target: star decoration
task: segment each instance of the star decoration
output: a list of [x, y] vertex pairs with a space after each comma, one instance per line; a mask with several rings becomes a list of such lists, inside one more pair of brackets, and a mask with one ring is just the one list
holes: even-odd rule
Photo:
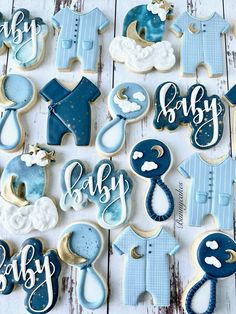
[[38, 144], [34, 144], [36, 145], [29, 145], [29, 154], [37, 154], [38, 151], [40, 151], [40, 146], [39, 148]]

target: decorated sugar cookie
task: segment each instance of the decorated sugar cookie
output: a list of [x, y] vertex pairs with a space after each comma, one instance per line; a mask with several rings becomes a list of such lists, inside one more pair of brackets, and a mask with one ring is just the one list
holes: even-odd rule
[[109, 51], [113, 60], [124, 64], [132, 71], [139, 73], [143, 73], [149, 71], [154, 68], [159, 71], [169, 71], [174, 65], [176, 60], [175, 58], [173, 49], [170, 42], [162, 40], [165, 30], [165, 21], [169, 18], [173, 16], [173, 5], [165, 0], [150, 0], [148, 4], [139, 5], [131, 9], [127, 14], [124, 20], [122, 36], [116, 36], [112, 41], [109, 48]]
[[96, 149], [102, 154], [106, 156], [112, 156], [116, 154], [123, 147], [125, 140], [125, 130], [126, 124], [137, 121], [141, 119], [147, 114], [150, 105], [149, 96], [146, 90], [138, 84], [134, 83], [126, 82], [128, 83], [122, 83], [116, 86], [110, 93], [108, 97], [108, 108], [113, 118], [113, 120], [103, 127], [99, 132], [96, 138]]
[[64, 166], [61, 177], [62, 187], [62, 195], [60, 201], [61, 210], [67, 211], [71, 208], [78, 210], [86, 206], [88, 200], [95, 203], [98, 209], [98, 213], [97, 218], [100, 225], [105, 228], [110, 229], [118, 227], [126, 222], [129, 216], [130, 210], [130, 199], [133, 186], [132, 181], [125, 170], [115, 170], [113, 163], [109, 160], [103, 160], [98, 163], [92, 172], [87, 172], [83, 163], [79, 160], [71, 160]]
[[97, 68], [99, 47], [99, 39], [98, 41], [99, 34], [103, 33], [109, 25], [109, 21], [103, 13], [97, 8], [95, 8], [89, 12], [83, 13], [78, 13], [66, 7], [62, 9], [53, 16], [52, 21], [55, 28], [60, 32], [58, 38], [56, 56], [56, 66], [59, 71], [70, 71], [71, 66], [73, 61], [80, 60], [84, 72], [97, 72]]
[[[146, 180], [150, 180], [150, 186], [146, 198], [146, 207], [148, 215], [155, 221], [163, 221], [167, 219], [172, 215], [174, 208], [174, 201], [173, 196], [171, 192], [162, 179], [171, 167], [172, 159], [171, 153], [169, 149], [165, 144], [160, 141], [153, 139], [148, 139], [138, 142], [133, 148], [130, 154], [130, 164], [132, 169], [137, 175]], [[168, 203], [168, 208], [165, 214], [160, 215], [155, 212], [153, 206], [153, 199], [156, 187], [161, 188], [166, 196]]]
[[181, 125], [189, 124], [192, 130], [191, 135], [191, 142], [194, 147], [200, 149], [208, 149], [214, 147], [221, 140], [223, 133], [223, 119], [225, 111], [225, 107], [219, 96], [216, 95], [208, 96], [206, 88], [203, 85], [199, 84], [192, 85], [189, 89], [185, 97], [181, 96], [179, 88], [174, 82], [165, 82], [158, 87], [155, 94], [155, 108], [154, 127], [159, 130], [166, 128], [172, 131], [176, 129]]
[[20, 69], [29, 70], [37, 67], [42, 61], [44, 56], [45, 48], [45, 43], [48, 33], [48, 26], [44, 23], [42, 19], [38, 17], [34, 18], [30, 18], [30, 12], [25, 9], [19, 9], [14, 12], [11, 19], [8, 21], [6, 21], [0, 12], [0, 52], [1, 54], [5, 52], [7, 47], [11, 47], [11, 55], [13, 60]]
[[[75, 223], [67, 227], [62, 234], [58, 247], [58, 252], [62, 261], [71, 266], [77, 267], [79, 270], [79, 274], [77, 286], [78, 300], [82, 306], [88, 309], [97, 309], [103, 305], [107, 296], [107, 288], [105, 283], [94, 267], [94, 264], [100, 255], [103, 247], [103, 236], [95, 225], [87, 222], [78, 222], [80, 223]], [[94, 301], [90, 301], [85, 292], [94, 287], [92, 286], [88, 286], [88, 277], [91, 276], [96, 283], [95, 285], [99, 292], [98, 299]]]
[[[42, 241], [36, 238], [30, 238], [25, 240], [19, 253], [12, 255], [10, 245], [6, 242], [0, 239], [0, 293], [4, 295], [8, 295], [15, 289], [16, 285], [20, 285], [26, 293], [25, 303], [25, 307], [28, 312], [33, 314], [38, 313], [44, 314], [49, 312], [53, 308], [57, 301], [58, 295], [58, 280], [61, 270], [59, 258], [55, 250], [49, 250], [44, 253]], [[19, 313], [23, 313], [23, 305], [21, 310], [19, 308]], [[0, 296], [2, 301], [4, 296]]]
[[212, 232], [202, 235], [200, 239], [195, 243], [196, 251], [196, 256], [193, 257], [197, 259], [198, 266], [200, 273], [201, 278], [197, 277], [194, 283], [195, 284], [191, 283], [186, 289], [183, 301], [185, 309], [188, 314], [193, 314], [200, 312], [193, 309], [192, 301], [196, 293], [208, 280], [211, 283], [209, 301], [207, 310], [202, 314], [211, 314], [215, 311], [216, 305], [216, 291], [217, 283], [218, 279], [222, 279], [230, 276], [236, 273], [236, 242], [226, 234], [215, 231], [217, 232]]
[[76, 145], [81, 146], [86, 146], [90, 144], [91, 128], [91, 111], [90, 104], [96, 100], [100, 95], [99, 89], [89, 80], [83, 76], [79, 83], [75, 86], [73, 90], [70, 90], [66, 88], [55, 78], [50, 81], [41, 89], [40, 94], [48, 103], [50, 101], [48, 116], [47, 131], [47, 143], [50, 145], [60, 145], [64, 136], [71, 133], [74, 135]]
[[46, 169], [50, 162], [55, 160], [54, 152], [50, 152], [36, 145], [34, 146], [30, 146], [29, 153], [17, 156], [10, 160], [4, 169], [1, 176], [1, 196], [4, 201], [0, 208], [0, 219], [3, 225], [9, 232], [19, 234], [24, 234], [28, 233], [34, 229], [36, 230], [43, 231], [53, 228], [57, 224], [58, 218], [57, 208], [51, 198], [45, 196], [47, 184]]
[[23, 76], [16, 74], [10, 74], [5, 76], [0, 77], [0, 106], [1, 110], [0, 123], [0, 149], [11, 152], [12, 151], [17, 151], [23, 145], [25, 136], [23, 127], [20, 118], [21, 114], [22, 114], [28, 110], [35, 104], [37, 97], [36, 91], [33, 83], [27, 78]]

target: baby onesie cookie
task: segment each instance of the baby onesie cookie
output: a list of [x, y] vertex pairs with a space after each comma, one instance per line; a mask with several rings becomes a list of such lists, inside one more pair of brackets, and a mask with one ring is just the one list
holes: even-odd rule
[[172, 82], [165, 82], [158, 87], [155, 94], [155, 115], [153, 123], [155, 128], [159, 130], [166, 128], [171, 131], [175, 130], [181, 125], [190, 125], [192, 130], [191, 135], [191, 142], [194, 147], [200, 149], [208, 149], [214, 147], [221, 140], [223, 133], [223, 120], [225, 111], [225, 107], [219, 96], [216, 95], [208, 96], [206, 88], [203, 85], [199, 84], [192, 85], [188, 90], [187, 95], [184, 97], [180, 95], [180, 91], [178, 85]]
[[234, 197], [234, 184], [236, 180], [236, 161], [230, 156], [224, 156], [215, 160], [204, 159], [200, 154], [195, 153], [180, 164], [178, 168], [179, 172], [186, 178], [191, 179], [191, 186], [189, 190], [187, 209], [188, 215], [188, 223], [192, 226], [202, 226], [205, 217], [210, 214], [215, 218], [217, 224], [220, 229], [233, 229]]
[[132, 181], [125, 170], [115, 170], [113, 163], [109, 160], [102, 160], [95, 166], [92, 172], [86, 172], [86, 168], [80, 160], [71, 160], [63, 168], [61, 177], [62, 189], [62, 195], [60, 201], [60, 206], [62, 210], [67, 211], [72, 208], [76, 211], [87, 206], [87, 202], [88, 200], [95, 203], [98, 208], [98, 223], [103, 227], [109, 229], [115, 228], [120, 226], [126, 222], [129, 216], [131, 205], [130, 199], [133, 186]]
[[132, 71], [139, 73], [144, 73], [154, 68], [160, 71], [169, 71], [174, 65], [176, 60], [173, 52], [174, 52], [170, 42], [166, 41], [161, 41], [165, 30], [165, 23], [166, 19], [172, 17], [173, 13], [173, 5], [164, 0], [153, 0], [148, 3], [150, 4], [139, 5], [131, 9], [127, 14], [124, 20], [123, 27], [123, 36], [116, 36], [112, 41], [109, 48], [110, 56], [117, 62], [123, 63]]
[[[103, 246], [103, 237], [101, 233], [94, 224], [86, 222], [78, 222], [80, 223], [75, 223], [67, 227], [62, 234], [58, 247], [58, 252], [62, 261], [69, 265], [79, 269], [79, 274], [77, 286], [78, 300], [82, 306], [88, 309], [97, 309], [103, 305], [107, 296], [107, 289], [106, 284], [96, 270], [94, 265], [101, 253]], [[96, 283], [99, 294], [96, 301], [90, 301], [87, 297], [85, 292], [94, 287], [90, 286], [88, 288], [88, 276], [91, 276]]]
[[82, 65], [83, 72], [97, 72], [98, 54], [99, 46], [98, 35], [104, 32], [109, 25], [109, 21], [103, 13], [97, 8], [94, 9], [86, 13], [79, 13], [72, 11], [67, 7], [62, 9], [53, 16], [52, 21], [55, 28], [60, 31], [57, 44], [56, 59], [56, 66], [59, 71], [70, 71], [72, 62], [79, 59]]
[[236, 273], [236, 242], [226, 234], [219, 232], [211, 232], [209, 233], [204, 233], [198, 240], [195, 244], [196, 255], [195, 253], [193, 258], [197, 259], [198, 266], [201, 276], [196, 278], [194, 284], [192, 282], [187, 288], [183, 300], [183, 305], [185, 309], [188, 314], [196, 314], [192, 307], [192, 301], [197, 291], [209, 280], [211, 284], [208, 306], [207, 310], [202, 314], [211, 314], [215, 311], [216, 305], [216, 288], [218, 279], [222, 279], [230, 276]]
[[25, 135], [24, 129], [21, 122], [20, 117], [23, 113], [27, 111], [35, 104], [37, 99], [37, 95], [34, 84], [27, 78], [23, 76], [16, 74], [8, 74], [0, 77], [0, 105], [2, 113], [0, 119], [0, 149], [11, 152], [19, 150], [24, 143]]
[[164, 228], [162, 228], [145, 232], [129, 225], [126, 229], [121, 232], [113, 243], [113, 249], [120, 255], [125, 255], [126, 260], [124, 268], [123, 281], [123, 304], [134, 306], [138, 304], [138, 300], [140, 295], [145, 292], [149, 292], [153, 299], [154, 306], [170, 306], [170, 285], [169, 264], [168, 255], [174, 255], [180, 246], [174, 237]]
[[[146, 198], [146, 209], [148, 214], [153, 220], [158, 221], [163, 221], [167, 219], [172, 215], [174, 208], [174, 201], [172, 193], [163, 181], [163, 178], [170, 168], [172, 163], [172, 158], [171, 153], [169, 149], [165, 144], [160, 141], [153, 139], [148, 139], [139, 142], [135, 145], [130, 154], [130, 164], [132, 169], [137, 175], [146, 180], [150, 180], [150, 186]], [[167, 199], [168, 203], [168, 208], [165, 214], [160, 215], [155, 212], [153, 208], [153, 199], [156, 187], [158, 187], [162, 189]]]
[[34, 146], [30, 146], [29, 153], [25, 154], [19, 155], [10, 160], [4, 169], [1, 176], [1, 195], [5, 202], [0, 206], [0, 218], [3, 225], [10, 233], [23, 234], [28, 233], [34, 229], [36, 230], [43, 231], [53, 228], [57, 224], [58, 218], [57, 210], [51, 198], [45, 196], [47, 181], [45, 168], [50, 164], [50, 162], [55, 160], [54, 152], [50, 152], [36, 145]]
[[108, 97], [108, 107], [109, 111], [112, 116], [113, 120], [103, 127], [99, 132], [96, 138], [96, 148], [98, 152], [106, 156], [112, 156], [119, 152], [122, 148], [125, 142], [125, 130], [126, 124], [137, 121], [143, 118], [147, 113], [149, 109], [150, 103], [149, 96], [146, 90], [141, 86], [135, 83], [126, 82], [118, 85], [112, 89]]
[[91, 81], [84, 77], [83, 76], [79, 83], [75, 86], [73, 90], [70, 90], [61, 85], [58, 80], [54, 78], [50, 81], [40, 90], [40, 94], [43, 99], [48, 102], [50, 101], [47, 126], [47, 145], [60, 145], [64, 136], [69, 133], [73, 133], [75, 140], [75, 144], [78, 146], [86, 146], [90, 144], [91, 128], [91, 111], [90, 104], [96, 100], [101, 94], [99, 90]]
[[185, 12], [175, 20], [171, 27], [172, 31], [179, 37], [182, 37], [182, 42], [180, 56], [181, 54], [181, 74], [185, 76], [193, 76], [196, 74], [196, 70], [199, 65], [203, 65], [207, 67], [209, 77], [217, 77], [223, 75], [224, 71], [224, 62], [223, 49], [221, 39], [221, 35], [226, 33], [231, 25], [227, 22], [216, 12], [206, 19], [201, 19], [191, 15], [187, 12]]
[[7, 47], [11, 48], [11, 55], [13, 60], [20, 69], [26, 70], [30, 70], [36, 68], [42, 61], [44, 57], [45, 48], [45, 44], [48, 33], [48, 26], [44, 23], [42, 19], [38, 17], [34, 18], [30, 18], [30, 12], [25, 9], [19, 9], [14, 12], [11, 19], [8, 21], [6, 21], [0, 12], [0, 54], [4, 53]]
[[48, 313], [53, 308], [57, 301], [58, 295], [58, 280], [61, 270], [59, 258], [55, 250], [49, 250], [44, 253], [42, 241], [36, 238], [29, 238], [23, 242], [22, 246], [18, 254], [12, 255], [11, 249], [8, 243], [0, 239], [0, 294], [7, 295], [11, 293], [17, 285], [21, 285], [26, 293], [25, 303], [25, 307], [28, 312], [33, 314], [38, 313]]

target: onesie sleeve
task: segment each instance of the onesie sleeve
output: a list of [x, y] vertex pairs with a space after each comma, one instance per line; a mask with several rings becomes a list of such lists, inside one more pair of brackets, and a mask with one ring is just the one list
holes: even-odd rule
[[52, 23], [55, 28], [60, 28], [62, 26], [62, 22], [65, 12], [66, 8], [65, 8], [63, 9], [62, 9], [55, 14], [52, 18]]
[[230, 24], [224, 19], [219, 15], [218, 14], [218, 19], [217, 23], [218, 23], [220, 29], [220, 33], [225, 34], [230, 28]]
[[90, 102], [94, 102], [101, 94], [100, 89], [99, 91], [98, 87], [85, 77], [84, 76], [81, 80], [80, 85], [83, 90], [83, 92], [87, 94]]
[[98, 9], [97, 8], [98, 24], [98, 28], [99, 32], [103, 32], [109, 24], [110, 22], [107, 17], [103, 14], [103, 12]]
[[56, 79], [53, 79], [50, 81], [41, 89], [39, 93], [40, 95], [46, 102], [51, 101], [57, 102], [67, 96], [70, 92], [70, 91], [63, 87]]
[[165, 246], [167, 250], [167, 253], [170, 255], [175, 255], [175, 253], [179, 250], [180, 246], [178, 242], [172, 234], [168, 232], [164, 229], [163, 228], [164, 234], [164, 240]]
[[127, 227], [124, 231], [120, 233], [113, 243], [112, 246], [115, 251], [119, 254], [122, 255], [126, 253], [129, 249], [130, 240], [131, 236], [130, 227]]
[[224, 96], [231, 105], [234, 106], [236, 105], [236, 85], [234, 85]]
[[192, 166], [196, 157], [196, 155], [194, 154], [192, 155], [181, 163], [178, 167], [178, 172], [179, 170], [180, 174], [187, 178], [190, 178], [192, 174]]
[[172, 24], [170, 28], [177, 36], [182, 36], [183, 32], [184, 34], [185, 27], [186, 13], [184, 13], [178, 17]]

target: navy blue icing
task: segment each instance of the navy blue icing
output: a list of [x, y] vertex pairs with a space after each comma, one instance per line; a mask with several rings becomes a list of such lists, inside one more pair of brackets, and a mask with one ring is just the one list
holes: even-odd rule
[[90, 103], [96, 100], [101, 94], [99, 90], [91, 81], [84, 77], [80, 81], [73, 90], [69, 90], [62, 86], [55, 78], [50, 81], [41, 89], [40, 94], [45, 100], [50, 102], [47, 126], [47, 143], [50, 145], [60, 145], [63, 137], [67, 133], [72, 133], [74, 136], [76, 145], [81, 146], [89, 145], [91, 132], [91, 112]]
[[231, 105], [236, 105], [236, 85], [235, 85], [225, 94], [225, 98], [229, 101]]
[[[153, 122], [155, 129], [161, 129], [166, 128], [171, 131], [176, 129], [182, 124], [190, 124], [192, 130], [191, 137], [191, 141], [193, 146], [199, 149], [208, 149], [214, 146], [221, 140], [223, 133], [223, 120], [225, 111], [225, 107], [219, 96], [215, 95], [207, 96], [207, 91], [204, 85], [198, 84], [193, 85], [189, 88], [186, 96], [181, 96], [179, 88], [176, 83], [170, 82], [165, 82], [159, 86], [156, 90], [155, 95], [155, 116]], [[212, 115], [210, 111], [208, 112], [204, 111], [204, 117], [203, 122], [199, 124], [195, 123], [193, 114], [190, 109], [188, 116], [185, 116], [181, 106], [177, 109], [175, 109], [176, 117], [175, 122], [168, 122], [168, 116], [161, 114], [162, 109], [160, 103], [160, 91], [163, 86], [168, 83], [172, 84], [167, 92], [165, 102], [166, 104], [171, 101], [168, 106], [168, 109], [172, 109], [185, 97], [187, 101], [188, 110], [190, 107], [190, 100], [192, 91], [196, 87], [201, 87], [204, 91], [204, 95], [195, 107], [199, 108], [204, 109], [204, 101], [208, 101], [211, 102], [213, 98], [216, 98], [218, 106], [217, 105], [218, 119], [219, 120], [218, 127], [218, 139], [211, 145], [207, 145], [212, 141], [213, 131], [212, 124], [205, 122], [212, 119]], [[195, 137], [197, 130], [201, 127], [201, 132], [198, 132], [197, 141], [196, 141]], [[177, 90], [176, 96], [174, 97], [175, 90]], [[222, 109], [220, 113], [219, 105], [220, 105]], [[157, 120], [159, 115], [160, 115], [159, 121]]]

